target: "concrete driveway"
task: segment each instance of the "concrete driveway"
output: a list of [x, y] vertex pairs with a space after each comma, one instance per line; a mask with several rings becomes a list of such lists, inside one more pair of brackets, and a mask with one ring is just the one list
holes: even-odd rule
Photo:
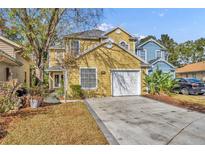
[[134, 97], [113, 97], [105, 98], [87, 99], [86, 103], [101, 129], [104, 133], [110, 144], [205, 144], [205, 114], [200, 113], [191, 111], [170, 105], [139, 96]]

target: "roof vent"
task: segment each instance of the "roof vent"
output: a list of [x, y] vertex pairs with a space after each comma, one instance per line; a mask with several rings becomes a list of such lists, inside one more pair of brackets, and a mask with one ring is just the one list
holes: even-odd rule
[[118, 34], [122, 33], [121, 32], [120, 28], [119, 30], [118, 28], [115, 32]]

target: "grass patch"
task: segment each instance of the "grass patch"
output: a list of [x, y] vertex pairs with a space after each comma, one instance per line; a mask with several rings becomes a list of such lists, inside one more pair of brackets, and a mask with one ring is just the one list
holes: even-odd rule
[[175, 95], [170, 96], [175, 99], [177, 99], [183, 101], [189, 102], [192, 103], [196, 103], [202, 105], [204, 105], [205, 107], [205, 96], [201, 96], [189, 95], [182, 95], [179, 94]]
[[17, 123], [15, 119], [11, 124], [7, 134], [3, 139], [1, 144], [44, 144], [48, 145], [49, 144], [108, 144], [108, 143], [101, 131], [98, 127], [95, 121], [88, 111], [86, 106], [80, 102], [78, 103], [69, 103], [51, 106], [44, 107], [36, 110], [23, 111], [22, 113], [18, 114], [20, 120]]
[[205, 96], [198, 96], [188, 95], [172, 94], [171, 96], [165, 95], [155, 95], [147, 94], [143, 96], [153, 99], [170, 104], [181, 107], [192, 110], [200, 112], [205, 113]]

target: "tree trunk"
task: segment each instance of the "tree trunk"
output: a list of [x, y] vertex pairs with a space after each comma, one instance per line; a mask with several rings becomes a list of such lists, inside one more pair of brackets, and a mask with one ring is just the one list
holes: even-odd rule
[[37, 80], [36, 82], [37, 86], [38, 84], [42, 84], [44, 80], [44, 70], [41, 68], [36, 68], [35, 71], [35, 75], [37, 76], [35, 76]]

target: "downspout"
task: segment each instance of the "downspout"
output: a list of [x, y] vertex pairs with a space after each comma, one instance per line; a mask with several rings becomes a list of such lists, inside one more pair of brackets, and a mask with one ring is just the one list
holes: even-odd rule
[[64, 71], [64, 77], [65, 75], [64, 84], [64, 103], [66, 103], [67, 96], [68, 88], [68, 69], [65, 68]]

